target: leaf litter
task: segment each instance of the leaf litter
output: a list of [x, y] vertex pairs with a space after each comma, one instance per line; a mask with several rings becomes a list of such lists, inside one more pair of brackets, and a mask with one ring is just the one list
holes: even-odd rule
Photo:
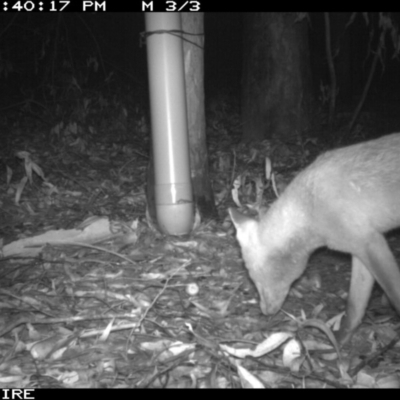
[[[279, 143], [263, 142], [262, 146], [238, 143], [238, 131], [234, 118], [220, 112], [217, 117], [228, 125], [223, 131], [212, 122], [207, 132], [213, 185], [221, 220], [201, 224], [186, 238], [166, 237], [150, 227], [145, 218], [146, 201], [145, 192], [149, 132], [140, 130], [128, 136], [126, 131], [106, 134], [104, 126], [85, 126], [81, 123], [58, 121], [43, 135], [44, 127], [28, 119], [20, 121], [18, 127], [10, 127], [4, 119], [1, 128], [8, 131], [7, 142], [0, 154], [6, 167], [0, 179], [0, 230], [2, 248], [0, 290], [0, 387], [145, 388], [330, 387], [399, 387], [397, 328], [390, 316], [363, 327], [357, 338], [363, 337], [364, 348], [355, 345], [339, 350], [333, 346], [328, 324], [344, 306], [338, 294], [345, 286], [328, 290], [329, 283], [349, 275], [341, 269], [349, 261], [319, 254], [311, 263], [310, 271], [292, 290], [282, 312], [268, 318], [261, 314], [255, 289], [247, 276], [226, 210], [233, 202], [257, 210], [278, 195], [283, 182], [304, 164], [293, 166], [293, 160], [305, 160], [304, 148], [288, 149]], [[10, 245], [28, 242], [36, 252], [27, 256], [4, 254]], [[99, 228], [87, 233], [99, 220], [107, 235], [99, 236]], [[130, 127], [133, 131], [144, 115], [136, 115]], [[45, 235], [42, 243], [33, 245], [31, 239]], [[73, 241], [64, 237], [73, 232]], [[277, 171], [271, 171], [271, 158]], [[59, 234], [64, 239], [54, 243]]]

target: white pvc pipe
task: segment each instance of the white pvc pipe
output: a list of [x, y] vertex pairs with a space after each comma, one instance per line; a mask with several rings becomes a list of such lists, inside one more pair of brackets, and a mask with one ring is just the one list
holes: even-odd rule
[[145, 18], [147, 38], [147, 52], [149, 79], [153, 156], [155, 176], [155, 202], [158, 225], [163, 232], [173, 235], [180, 235], [189, 233], [193, 227], [194, 217], [194, 208], [190, 172], [187, 120], [185, 80], [182, 41], [181, 34], [167, 31], [181, 31], [180, 13], [155, 13], [151, 12], [145, 14]]

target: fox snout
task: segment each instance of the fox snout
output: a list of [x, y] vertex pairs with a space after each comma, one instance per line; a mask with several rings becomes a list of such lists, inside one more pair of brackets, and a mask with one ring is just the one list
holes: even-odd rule
[[280, 309], [286, 297], [288, 290], [284, 291], [280, 291], [279, 293], [269, 291], [264, 288], [258, 288], [260, 299], [260, 306], [261, 310], [264, 315], [273, 315], [277, 313]]

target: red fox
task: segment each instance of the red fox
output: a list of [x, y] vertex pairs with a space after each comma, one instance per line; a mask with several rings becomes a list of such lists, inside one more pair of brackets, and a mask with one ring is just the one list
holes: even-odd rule
[[259, 292], [261, 311], [267, 315], [274, 314], [280, 309], [293, 282], [303, 274], [310, 254], [317, 248], [324, 246], [352, 254], [352, 273], [346, 315], [338, 335], [341, 344], [346, 343], [363, 318], [375, 279], [380, 285], [400, 316], [400, 271], [384, 237], [383, 233], [400, 226], [400, 132], [377, 139], [330, 151], [320, 156], [309, 166], [298, 174], [268, 211], [257, 220], [243, 215], [234, 209], [228, 209], [236, 230], [237, 237], [247, 269]]

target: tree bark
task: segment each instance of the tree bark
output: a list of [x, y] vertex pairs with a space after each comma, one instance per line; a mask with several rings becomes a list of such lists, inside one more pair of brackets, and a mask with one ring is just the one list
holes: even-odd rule
[[307, 21], [305, 17], [300, 21], [298, 13], [286, 13], [275, 12], [271, 13], [249, 13], [245, 14], [244, 31], [244, 57], [242, 99], [243, 140], [262, 140], [268, 138], [277, 137], [290, 140], [309, 126], [309, 119], [312, 95], [309, 56]]
[[218, 216], [215, 204], [209, 173], [206, 140], [205, 112], [204, 93], [204, 17], [203, 13], [182, 13], [182, 26], [184, 33], [184, 54], [186, 87], [187, 107], [191, 172], [192, 182], [195, 201], [198, 210], [203, 220], [212, 219]]

